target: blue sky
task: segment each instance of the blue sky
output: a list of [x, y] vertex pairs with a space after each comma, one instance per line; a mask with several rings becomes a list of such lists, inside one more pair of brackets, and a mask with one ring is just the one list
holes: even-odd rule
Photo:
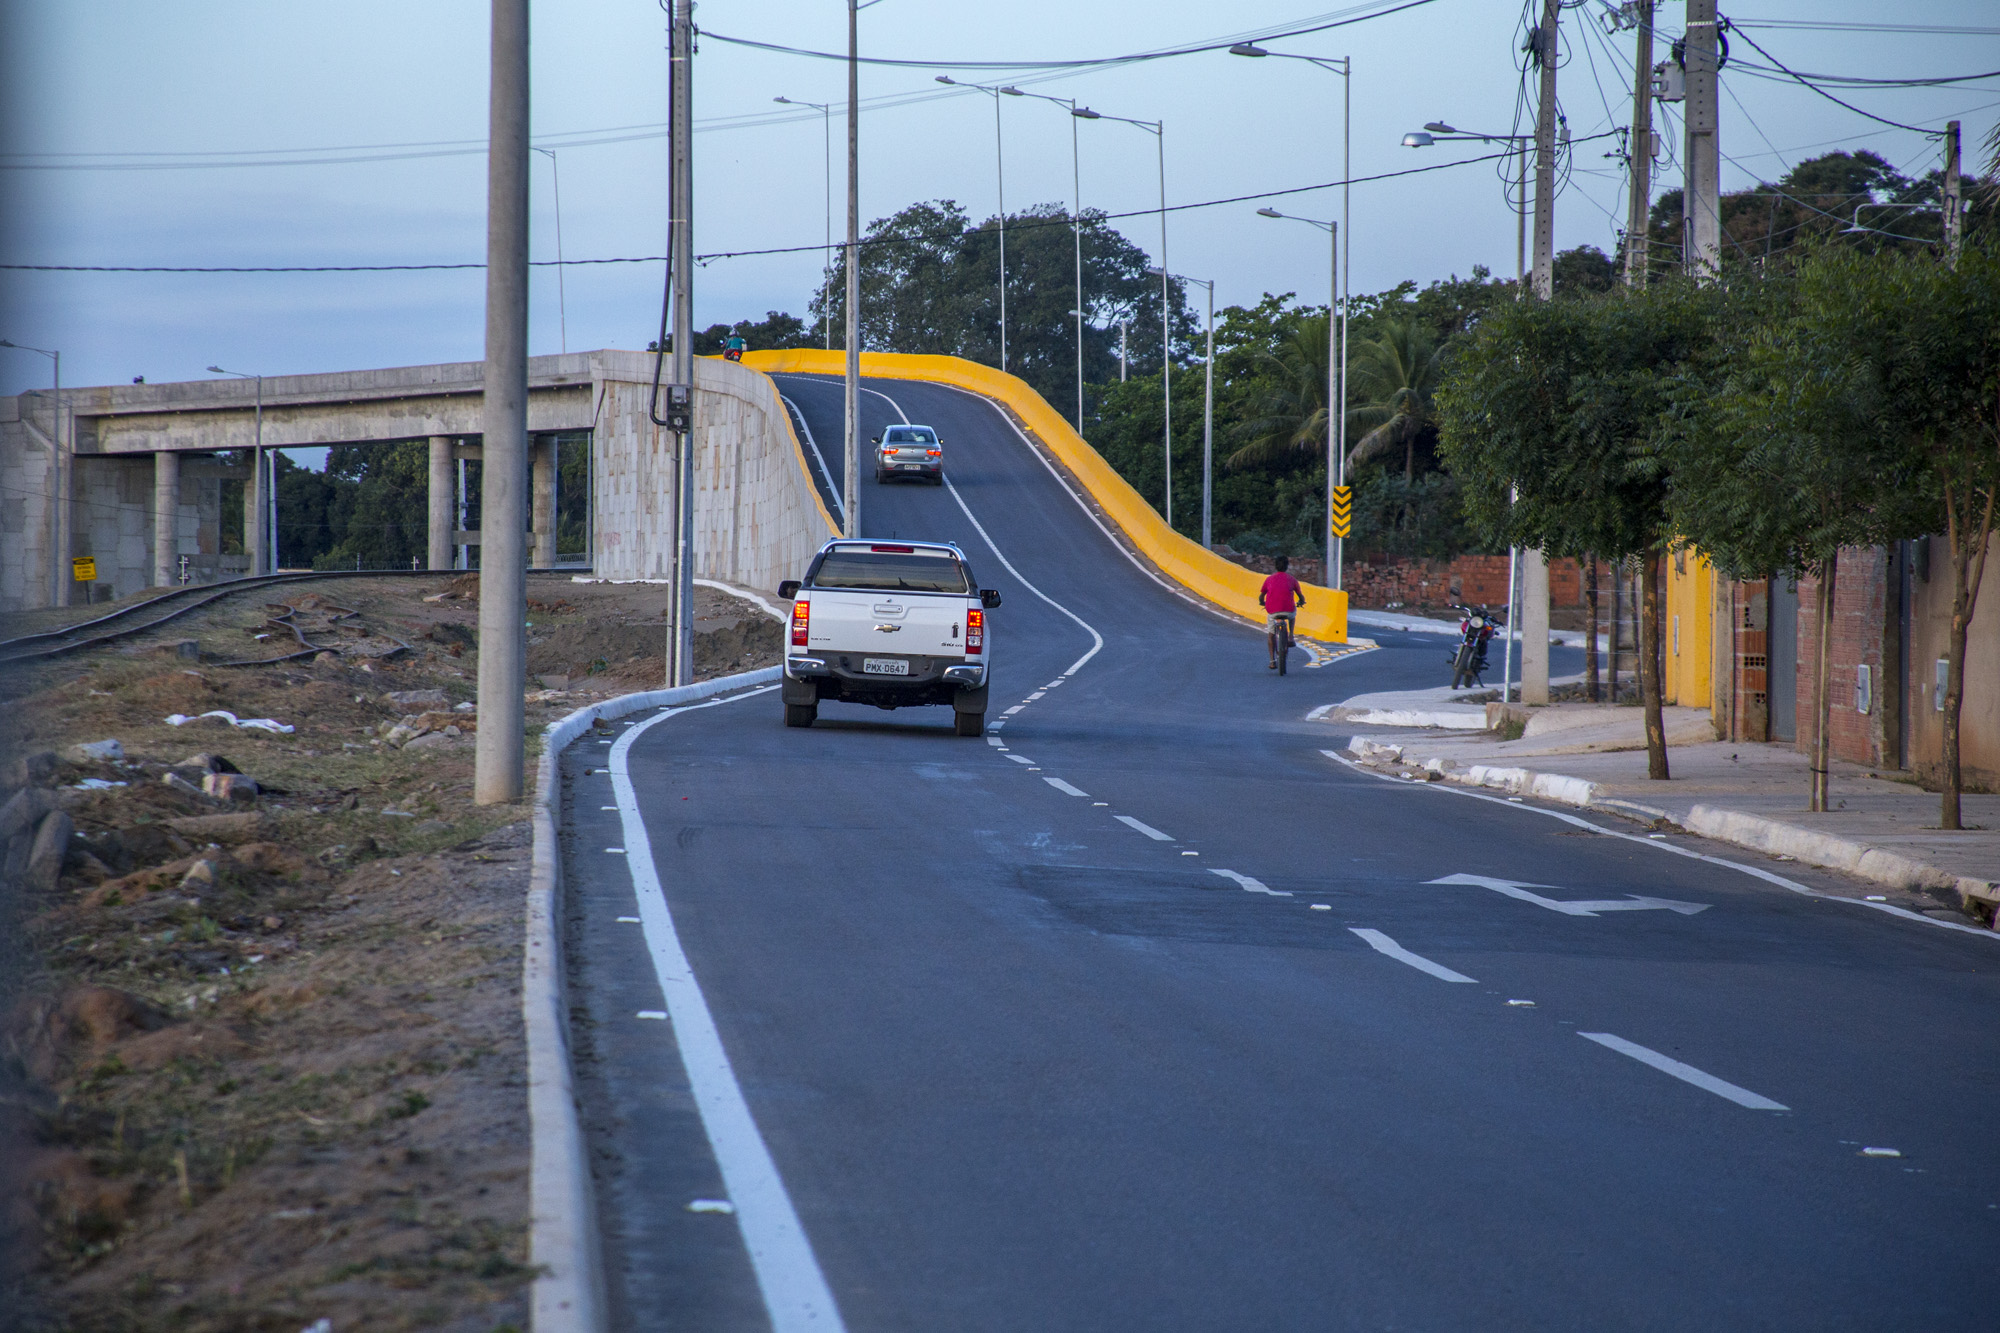
[[[325, 5], [97, 3], [12, 7], [4, 56], [7, 164], [115, 165], [115, 169], [8, 170], [10, 260], [35, 263], [312, 264], [479, 261], [483, 251], [486, 6], [469, 0]], [[0, 276], [0, 338], [62, 349], [69, 384], [201, 378], [209, 363], [274, 374], [471, 359], [481, 356], [481, 275], [465, 272], [413, 274]], [[665, 91], [664, 16], [654, 0], [542, 0], [534, 9], [535, 134], [560, 146], [563, 254], [570, 259], [659, 254], [664, 246]], [[1175, 204], [1338, 179], [1341, 174], [1341, 80], [1306, 64], [1214, 53], [1080, 72], [995, 75], [1108, 113], [1167, 122], [1167, 197]], [[771, 98], [843, 99], [843, 66], [707, 39], [695, 63], [697, 252], [817, 244], [824, 232], [822, 128], [816, 111], [790, 115]], [[1354, 60], [1352, 155], [1357, 176], [1445, 161], [1470, 149], [1402, 149], [1401, 134], [1431, 120], [1504, 131], [1516, 121], [1521, 7], [1487, 0], [1436, 0], [1417, 9], [1270, 46]], [[864, 53], [923, 61], [1086, 58], [1210, 40], [1329, 15], [1306, 0], [1252, 0], [1225, 8], [1163, 0], [1142, 6], [1023, 0], [1002, 8], [880, 0], [860, 15]], [[863, 98], [923, 97], [863, 114], [861, 199], [864, 221], [919, 199], [954, 198], [982, 217], [994, 207], [993, 101], [933, 83], [934, 69], [864, 68]], [[1513, 217], [1489, 165], [1354, 187], [1351, 228], [1355, 291], [1513, 265]], [[1805, 19], [1982, 28], [1977, 34], [1753, 29], [1754, 38], [1795, 70], [1888, 77], [2000, 70], [2000, 13], [1976, 0], [1895, 6], [1746, 0], [1738, 21]], [[1790, 83], [1726, 72], [1722, 109], [1725, 185], [1735, 188], [1837, 145], [1867, 146], [1915, 174], [1938, 161], [1933, 140], [1873, 123]], [[1264, 291], [1324, 292], [1325, 242], [1309, 227], [1257, 218], [1255, 201], [1174, 214], [1168, 244], [1174, 270], [1218, 281], [1219, 304], [1254, 301]], [[536, 270], [531, 343], [535, 353], [569, 349], [643, 346], [657, 324], [661, 267], [651, 264], [570, 269], [560, 309], [553, 270]], [[1631, 35], [1605, 36], [1592, 0], [1566, 12], [1561, 102], [1578, 139], [1628, 120]], [[811, 254], [712, 262], [695, 275], [698, 324], [804, 308], [821, 262]], [[1069, 199], [1069, 118], [1048, 103], [1009, 98], [1004, 106], [1008, 205]], [[1083, 203], [1117, 212], [1154, 206], [1159, 193], [1152, 136], [1107, 120], [1081, 126]], [[836, 0], [706, 0], [696, 19], [713, 32], [826, 51], [844, 47], [845, 9]], [[1626, 186], [1603, 141], [1581, 146], [1556, 209], [1558, 246], [1613, 244]], [[1889, 118], [1927, 126], [1959, 114], [1973, 145], [2000, 114], [2000, 80], [1951, 88], [1842, 92], [1844, 98]], [[551, 164], [536, 158], [534, 257], [556, 257]], [[0, 393], [47, 383], [44, 358], [0, 351]], [[424, 156], [317, 164], [184, 166], [272, 149], [292, 158]], [[1273, 201], [1284, 211], [1330, 217], [1339, 199], [1332, 191]], [[1157, 222], [1138, 217], [1122, 225], [1149, 251], [1158, 248]], [[1661, 166], [1660, 189], [1678, 185], [1678, 155]], [[1665, 4], [1660, 26], [1678, 31], [1681, 5]]]

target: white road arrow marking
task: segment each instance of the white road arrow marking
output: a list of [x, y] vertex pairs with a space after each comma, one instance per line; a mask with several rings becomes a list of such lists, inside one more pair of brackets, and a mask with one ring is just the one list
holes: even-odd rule
[[1707, 909], [1711, 904], [1699, 904], [1635, 895], [1616, 900], [1559, 901], [1529, 891], [1534, 888], [1554, 888], [1546, 885], [1528, 884], [1480, 875], [1456, 874], [1427, 882], [1431, 884], [1450, 885], [1462, 884], [1484, 887], [1508, 896], [1563, 914], [1577, 916], [1595, 916], [1602, 912], [1664, 910], [1691, 916]]
[[1237, 883], [1242, 890], [1276, 896], [1292, 896], [1290, 891], [1281, 891], [1273, 890], [1254, 878], [1232, 870], [1211, 868], [1211, 873]]

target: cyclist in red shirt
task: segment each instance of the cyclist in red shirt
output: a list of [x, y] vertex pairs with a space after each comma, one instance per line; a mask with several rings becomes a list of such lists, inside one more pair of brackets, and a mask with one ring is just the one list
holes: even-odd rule
[[1288, 557], [1281, 555], [1274, 560], [1276, 572], [1267, 577], [1260, 590], [1260, 603], [1266, 614], [1267, 638], [1270, 659], [1269, 669], [1278, 670], [1280, 649], [1279, 626], [1282, 621], [1287, 644], [1295, 636], [1292, 632], [1296, 622], [1296, 608], [1304, 604], [1305, 599], [1300, 582], [1288, 573]]

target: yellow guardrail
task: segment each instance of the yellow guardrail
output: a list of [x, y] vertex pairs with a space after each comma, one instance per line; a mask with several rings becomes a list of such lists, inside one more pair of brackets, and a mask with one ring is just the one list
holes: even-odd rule
[[[1262, 621], [1257, 599], [1263, 575], [1220, 557], [1170, 528], [1158, 512], [1093, 449], [1037, 392], [1017, 377], [953, 356], [863, 352], [860, 372], [866, 377], [926, 381], [958, 387], [1002, 403], [1078, 478], [1107, 516], [1113, 520], [1137, 548], [1167, 576], [1210, 603], [1251, 620]], [[1297, 624], [1297, 636], [1329, 643], [1347, 643], [1347, 600], [1345, 592], [1308, 584]], [[844, 374], [845, 352], [811, 349], [746, 352], [742, 363], [765, 373]]]

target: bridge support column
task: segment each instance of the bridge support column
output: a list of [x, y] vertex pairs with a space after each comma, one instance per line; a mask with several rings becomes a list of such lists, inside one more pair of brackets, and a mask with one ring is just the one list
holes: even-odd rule
[[1549, 701], [1549, 628], [1550, 616], [1548, 566], [1544, 553], [1538, 549], [1527, 549], [1522, 552], [1521, 659], [1520, 700], [1525, 705], [1546, 705]]
[[543, 568], [553, 566], [556, 561], [556, 515], [557, 437], [545, 435], [533, 438], [532, 451], [532, 493], [531, 530], [533, 535], [532, 566]]
[[178, 578], [180, 486], [179, 454], [168, 451], [155, 451], [154, 456], [153, 551], [153, 586], [164, 587], [173, 586]]
[[434, 435], [429, 438], [427, 498], [427, 568], [431, 570], [451, 570], [454, 565], [453, 535], [456, 517], [453, 442], [450, 436]]
[[266, 459], [263, 449], [251, 449], [250, 454], [250, 472], [244, 486], [243, 539], [244, 550], [248, 557], [248, 577], [256, 577], [270, 572], [266, 555], [268, 524], [267, 505], [265, 497], [266, 475]]

